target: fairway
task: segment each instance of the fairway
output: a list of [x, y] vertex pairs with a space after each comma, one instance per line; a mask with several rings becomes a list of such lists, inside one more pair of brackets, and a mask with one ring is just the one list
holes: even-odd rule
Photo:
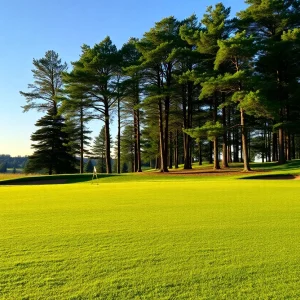
[[198, 299], [300, 299], [300, 242], [300, 181], [294, 180], [205, 180], [190, 178], [186, 180], [157, 180], [118, 182], [83, 183], [59, 185], [21, 186], [0, 186], [0, 299]]

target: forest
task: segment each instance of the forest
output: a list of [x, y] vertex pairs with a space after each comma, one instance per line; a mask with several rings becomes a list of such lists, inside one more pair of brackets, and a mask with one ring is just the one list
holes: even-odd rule
[[[109, 173], [113, 172], [112, 160], [116, 162], [115, 172], [142, 172], [142, 164], [149, 163], [150, 167], [164, 172], [183, 164], [185, 169], [191, 169], [193, 161], [201, 164], [205, 161], [212, 163], [214, 169], [227, 168], [231, 162], [243, 162], [243, 171], [250, 171], [250, 161], [259, 160], [263, 162], [277, 161], [279, 165], [300, 156], [300, 1], [294, 0], [247, 0], [248, 7], [230, 19], [230, 9], [221, 3], [208, 7], [205, 14], [199, 18], [195, 14], [181, 21], [171, 16], [159, 21], [140, 38], [131, 38], [119, 50], [108, 36], [94, 46], [82, 45], [79, 61], [71, 62], [71, 71], [54, 50], [48, 50], [43, 58], [33, 60], [33, 83], [28, 84], [28, 91], [20, 91], [27, 101], [22, 110], [37, 110], [46, 113], [36, 123], [37, 130], [31, 136], [33, 152], [26, 166], [27, 173], [45, 170], [49, 174], [84, 172], [84, 158], [98, 159], [99, 171]], [[103, 122], [104, 126], [96, 139], [91, 141], [88, 125], [93, 118]], [[111, 137], [112, 122], [117, 125], [117, 137]]]

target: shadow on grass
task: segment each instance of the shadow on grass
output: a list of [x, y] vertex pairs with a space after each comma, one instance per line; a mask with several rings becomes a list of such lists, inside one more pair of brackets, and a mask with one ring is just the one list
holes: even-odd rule
[[266, 175], [260, 175], [248, 176], [240, 178], [238, 179], [247, 180], [255, 180], [253, 179], [260, 180], [289, 180], [297, 178], [297, 176], [296, 175], [288, 174], [270, 174]]
[[[4, 180], [0, 181], [0, 185], [34, 185], [57, 184], [64, 184], [79, 183], [91, 181], [92, 183], [92, 174], [67, 174], [63, 175], [51, 175], [23, 177], [20, 178]], [[111, 174], [98, 174], [98, 180], [104, 179], [110, 177], [115, 177], [119, 175]]]

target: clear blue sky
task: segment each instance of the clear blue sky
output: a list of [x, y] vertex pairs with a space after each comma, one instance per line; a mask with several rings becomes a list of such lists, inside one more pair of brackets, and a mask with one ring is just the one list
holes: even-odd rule
[[[1, 105], [0, 114], [0, 154], [21, 155], [32, 155], [30, 136], [37, 128], [33, 125], [42, 115], [33, 111], [23, 114], [21, 106], [25, 104], [25, 98], [20, 95], [19, 91], [28, 91], [27, 85], [33, 82], [32, 73], [32, 60], [42, 58], [47, 50], [54, 50], [59, 54], [63, 61], [69, 62], [78, 60], [81, 50], [80, 46], [85, 43], [91, 46], [99, 42], [109, 35], [119, 49], [131, 37], [140, 37], [164, 17], [173, 16], [181, 20], [195, 13], [200, 20], [207, 7], [221, 1], [210, 0], [206, 1], [198, 0], [119, 0], [112, 1], [93, 0], [7, 0], [1, 1], [0, 20], [0, 38], [1, 42], [0, 59], [0, 101]], [[245, 5], [242, 0], [222, 1], [226, 7], [231, 6], [233, 16], [238, 11], [244, 9]], [[89, 125], [93, 132], [92, 137], [97, 136], [102, 125], [102, 121], [94, 121]], [[116, 136], [113, 131], [112, 136]]]

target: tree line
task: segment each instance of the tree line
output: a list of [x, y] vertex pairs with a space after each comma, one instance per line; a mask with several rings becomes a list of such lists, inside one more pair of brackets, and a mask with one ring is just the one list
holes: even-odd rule
[[[139, 39], [132, 38], [118, 50], [109, 37], [94, 46], [82, 45], [80, 59], [72, 63], [72, 71], [67, 71], [67, 64], [63, 63], [56, 52], [48, 51], [43, 59], [33, 60], [33, 71], [34, 83], [29, 84], [29, 92], [20, 92], [27, 100], [24, 111], [35, 109], [46, 113], [35, 125], [39, 128], [31, 136], [34, 153], [29, 158], [28, 171], [46, 169], [48, 173], [83, 172], [83, 156], [95, 158], [102, 162], [102, 171], [112, 173], [111, 151], [113, 147], [117, 164], [116, 171], [120, 173], [125, 164], [130, 171], [142, 172], [142, 162], [149, 161], [151, 166], [164, 172], [183, 163], [185, 169], [191, 169], [193, 161], [207, 160], [214, 165], [214, 169], [226, 168], [230, 162], [243, 162], [245, 172], [250, 170], [249, 162], [258, 156], [264, 161], [276, 161], [280, 164], [300, 156], [300, 1], [282, 0], [271, 1], [257, 0], [247, 0], [248, 7], [230, 19], [230, 10], [221, 3], [208, 7], [200, 21], [195, 14], [181, 21], [171, 16], [158, 22]], [[87, 122], [93, 119], [101, 120], [105, 125], [92, 145]], [[116, 120], [118, 130], [115, 144], [111, 137], [111, 124], [113, 114]], [[80, 167], [76, 166], [76, 156], [80, 157]]]
[[13, 172], [16, 172], [17, 169], [23, 169], [27, 162], [28, 158], [27, 156], [19, 156], [13, 157], [9, 155], [5, 154], [0, 154], [0, 173], [5, 173], [9, 170], [7, 169], [12, 169]]

